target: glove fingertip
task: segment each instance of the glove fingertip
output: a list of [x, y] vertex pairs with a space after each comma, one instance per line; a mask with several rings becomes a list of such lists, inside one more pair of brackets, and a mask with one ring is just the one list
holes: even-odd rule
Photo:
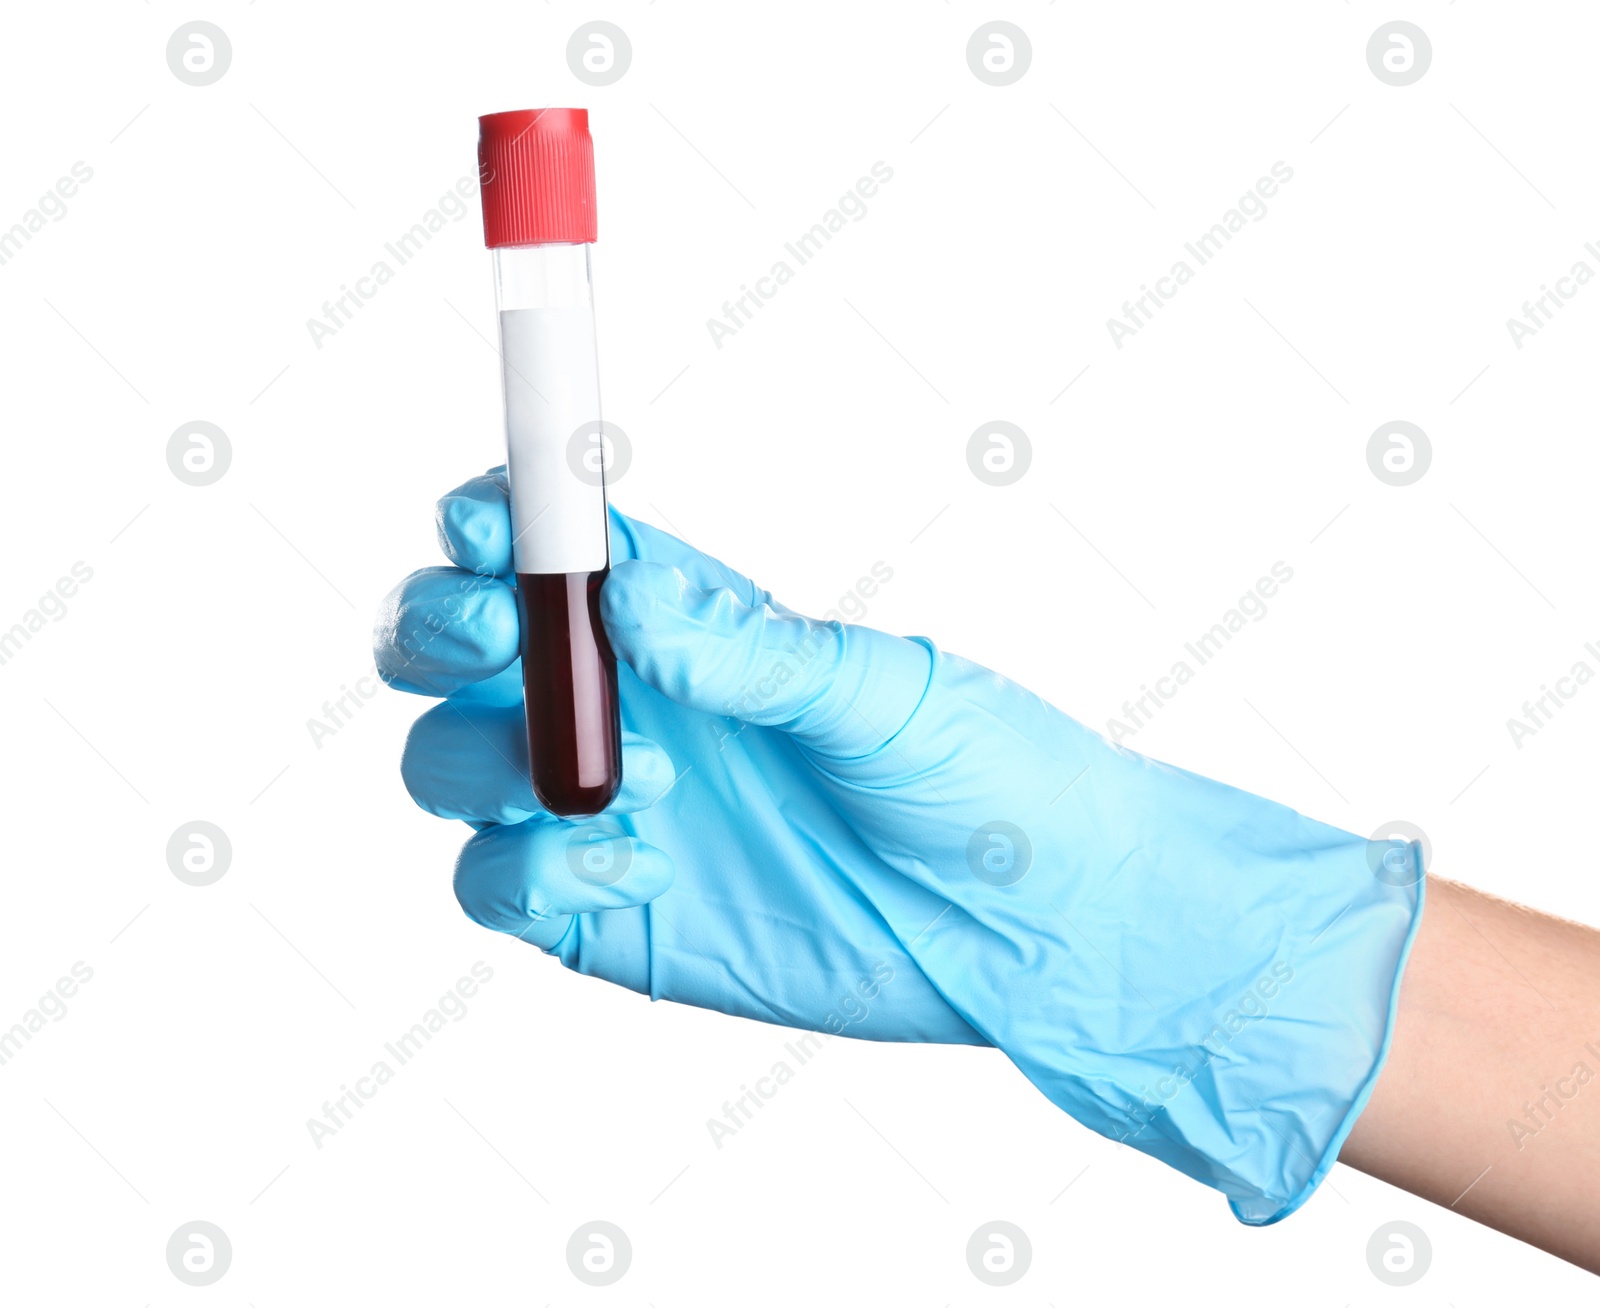
[[677, 779], [676, 769], [670, 756], [662, 746], [647, 738], [625, 731], [623, 745], [623, 784], [608, 810], [612, 813], [625, 814], [642, 811], [651, 807], [671, 790]]
[[663, 849], [637, 837], [620, 835], [610, 838], [611, 866], [597, 876], [582, 863], [581, 856], [587, 847], [581, 839], [572, 841], [568, 848], [568, 863], [576, 879], [585, 884], [593, 894], [602, 899], [604, 908], [619, 908], [643, 905], [661, 896], [670, 888], [675, 878], [675, 867], [671, 858]]
[[613, 642], [631, 650], [638, 637], [681, 615], [684, 596], [690, 585], [683, 573], [669, 565], [634, 559], [622, 561], [613, 567], [601, 592], [602, 617]]
[[509, 500], [503, 479], [487, 474], [472, 479], [442, 497], [435, 507], [436, 536], [442, 552], [457, 566], [473, 571], [503, 576], [512, 570]]

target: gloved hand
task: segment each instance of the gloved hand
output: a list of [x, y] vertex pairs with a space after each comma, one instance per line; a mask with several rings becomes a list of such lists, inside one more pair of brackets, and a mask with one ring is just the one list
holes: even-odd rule
[[1422, 893], [1417, 849], [1348, 835], [1268, 801], [1120, 749], [1001, 676], [917, 640], [798, 616], [730, 568], [666, 534], [614, 512], [602, 614], [618, 659], [624, 733], [622, 789], [605, 815], [570, 823], [541, 812], [528, 784], [505, 476], [498, 469], [448, 494], [438, 505], [439, 542], [455, 567], [420, 570], [387, 599], [374, 636], [378, 669], [393, 687], [444, 699], [412, 728], [401, 769], [410, 793], [425, 810], [477, 826], [456, 864], [456, 895], [472, 919], [555, 953], [567, 967], [658, 997], [805, 1029], [869, 1038], [996, 1045], [1058, 1106], [1092, 1129], [1153, 1155], [1227, 1194], [1241, 1220], [1264, 1225], [1294, 1211], [1331, 1167], [1381, 1068]]

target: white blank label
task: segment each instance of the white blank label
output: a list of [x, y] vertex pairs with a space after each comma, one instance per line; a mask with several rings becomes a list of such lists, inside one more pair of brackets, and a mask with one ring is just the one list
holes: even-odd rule
[[517, 573], [548, 574], [598, 571], [606, 566], [608, 555], [604, 488], [580, 473], [583, 448], [572, 451], [573, 435], [600, 418], [597, 370], [592, 309], [586, 307], [503, 310], [500, 315], [514, 563]]

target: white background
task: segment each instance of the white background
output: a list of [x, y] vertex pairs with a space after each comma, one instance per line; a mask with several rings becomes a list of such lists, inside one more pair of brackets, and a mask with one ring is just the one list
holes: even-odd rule
[[[1, 1072], [0, 1298], [17, 1303], [693, 1303], [1251, 1301], [1333, 1304], [1557, 1302], [1593, 1292], [1583, 1273], [1342, 1167], [1294, 1219], [1267, 1231], [1237, 1227], [1219, 1196], [1075, 1126], [992, 1051], [831, 1043], [748, 1128], [716, 1150], [704, 1122], [782, 1054], [783, 1030], [647, 1000], [581, 977], [460, 915], [448, 880], [465, 832], [411, 806], [396, 765], [417, 701], [384, 690], [317, 749], [306, 722], [365, 674], [377, 602], [406, 571], [435, 561], [434, 498], [501, 457], [491, 278], [475, 201], [319, 350], [305, 324], [474, 167], [477, 114], [556, 103], [590, 108], [599, 173], [598, 322], [605, 408], [634, 444], [615, 502], [731, 561], [795, 606], [823, 611], [877, 560], [895, 569], [866, 620], [984, 661], [1100, 727], [1279, 559], [1295, 579], [1131, 744], [1363, 833], [1401, 817], [1429, 833], [1436, 870], [1545, 909], [1600, 922], [1590, 827], [1599, 687], [1517, 750], [1504, 723], [1596, 640], [1593, 382], [1600, 290], [1589, 286], [1519, 351], [1504, 324], [1600, 237], [1594, 146], [1596, 15], [1586, 6], [1011, 4], [360, 6], [154, 3], [11, 7], [0, 46], [4, 229], [81, 159], [94, 177], [0, 272], [6, 499], [0, 629], [82, 560], [94, 578], [0, 670], [7, 832], [0, 934], [0, 1027], [82, 959], [95, 977]], [[495, 971], [468, 1010], [319, 1151], [304, 1125], [478, 959]], [[854, 222], [719, 351], [705, 323], [880, 159], [895, 175]], [[1105, 324], [1280, 159], [1295, 171], [1269, 207], [1120, 351]], [[997, 1217], [1030, 1234], [1034, 1265], [1015, 1287], [989, 1290], [966, 1269], [967, 1235]], [[566, 1269], [566, 1238], [593, 1217], [628, 1231], [634, 1265], [612, 1289], [584, 1287]], [[169, 1233], [196, 1218], [228, 1232], [234, 1264], [209, 1290], [179, 1285], [163, 1255]], [[1387, 1288], [1367, 1268], [1368, 1236], [1396, 1217], [1426, 1230], [1434, 1263], [1412, 1289]], [[1434, 62], [1409, 88], [1380, 83], [1364, 57], [1374, 27], [1402, 16], [1428, 31]], [[1034, 447], [1028, 475], [998, 490], [968, 471], [966, 439], [991, 418], [1021, 425]], [[213, 887], [184, 886], [166, 867], [168, 835], [193, 818], [228, 832], [233, 864]], [[567, 67], [568, 35], [595, 17], [629, 33], [633, 64], [613, 86], [587, 87]], [[995, 89], [968, 71], [967, 38], [993, 17], [1021, 25], [1034, 53], [1021, 81]], [[234, 47], [226, 76], [197, 89], [168, 71], [167, 38], [194, 17], [221, 25]], [[1399, 418], [1429, 433], [1434, 462], [1414, 486], [1388, 487], [1367, 468], [1367, 437]], [[168, 472], [167, 438], [191, 419], [219, 424], [233, 446], [227, 475], [198, 489]]]

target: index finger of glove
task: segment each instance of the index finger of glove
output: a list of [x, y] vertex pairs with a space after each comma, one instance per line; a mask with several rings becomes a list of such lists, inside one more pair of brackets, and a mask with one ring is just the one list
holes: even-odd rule
[[413, 572], [387, 596], [380, 609], [373, 637], [374, 660], [381, 676], [392, 688], [444, 698], [501, 673], [519, 656], [519, 628], [515, 594], [511, 586], [496, 577], [454, 568], [434, 567]]

